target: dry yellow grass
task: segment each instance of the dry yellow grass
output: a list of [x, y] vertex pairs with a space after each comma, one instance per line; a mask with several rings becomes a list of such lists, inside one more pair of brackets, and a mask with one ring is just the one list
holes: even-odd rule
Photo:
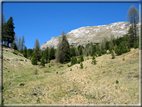
[[[4, 57], [3, 64], [3, 82], [4, 88], [3, 92], [4, 104], [139, 104], [139, 64], [139, 49], [131, 49], [131, 51], [120, 56], [116, 56], [116, 59], [111, 59], [111, 54], [106, 54], [102, 56], [96, 58], [97, 64], [95, 65], [91, 64], [92, 59], [85, 57], [85, 61], [83, 63], [83, 69], [80, 69], [80, 64], [76, 64], [70, 67], [67, 67], [67, 64], [55, 64], [57, 63], [46, 64], [46, 67], [34, 66], [31, 64], [30, 60], [24, 61], [16, 61], [15, 58], [22, 59], [26, 60], [23, 57], [15, 55], [12, 53], [4, 51], [3, 53]], [[22, 83], [26, 84], [23, 87], [18, 85]], [[38, 75], [35, 75], [35, 70], [38, 70]], [[52, 65], [51, 67], [47, 67], [48, 65]]]

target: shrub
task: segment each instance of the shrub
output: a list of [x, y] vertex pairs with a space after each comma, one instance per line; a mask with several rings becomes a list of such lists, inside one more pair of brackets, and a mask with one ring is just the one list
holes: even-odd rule
[[71, 67], [71, 65], [66, 65], [69, 67]]
[[69, 70], [72, 71], [72, 68]]
[[39, 74], [38, 73], [37, 68], [35, 71], [35, 75]]
[[77, 61], [78, 65], [79, 63], [84, 61], [84, 59], [82, 55], [80, 55], [79, 59]]
[[120, 81], [116, 80], [116, 84], [120, 83], [118, 82]]
[[77, 63], [80, 64], [80, 59], [79, 60], [78, 58]]
[[92, 60], [95, 60], [95, 56], [93, 56]]
[[98, 54], [98, 56], [102, 56], [101, 51], [99, 51]]
[[83, 69], [83, 63], [81, 61], [80, 65], [80, 69]]
[[124, 56], [123, 58], [123, 62], [125, 60]]
[[18, 53], [14, 51], [12, 53], [16, 55], [18, 55]]
[[126, 46], [125, 45], [124, 41], [123, 43], [122, 41], [119, 45], [119, 46], [116, 47], [115, 52], [117, 55], [121, 55], [122, 54], [130, 51], [130, 49]]
[[112, 51], [112, 59], [116, 58], [115, 57], [115, 54], [113, 49]]
[[83, 56], [81, 54], [80, 58], [80, 62], [83, 62], [84, 60]]
[[92, 64], [96, 65], [97, 60], [96, 62], [95, 58], [93, 61], [92, 59]]
[[71, 62], [71, 66], [77, 63], [77, 58], [76, 57], [72, 57]]
[[102, 50], [101, 52], [102, 54], [106, 54], [106, 50]]

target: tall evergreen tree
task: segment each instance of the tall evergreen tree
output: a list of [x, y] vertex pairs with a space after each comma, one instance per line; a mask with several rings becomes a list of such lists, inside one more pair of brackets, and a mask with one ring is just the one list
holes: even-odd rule
[[25, 46], [25, 42], [24, 35], [22, 36], [21, 45], [21, 52], [22, 54]]
[[130, 37], [130, 43], [132, 44], [130, 44], [132, 48], [135, 40], [136, 41], [138, 42], [138, 37], [140, 36], [137, 35], [138, 29], [136, 24], [139, 22], [139, 14], [137, 9], [134, 5], [130, 7], [127, 14], [127, 18], [130, 23], [131, 23], [131, 27], [130, 27], [128, 35], [129, 33]]
[[37, 56], [38, 61], [40, 61], [41, 57], [41, 53], [40, 46], [38, 39], [36, 37], [36, 40], [34, 44], [34, 49]]
[[12, 43], [11, 42], [11, 47], [16, 50], [18, 50], [17, 39], [16, 33], [14, 36], [14, 39]]
[[59, 43], [56, 56], [57, 61], [61, 62], [62, 63], [70, 61], [70, 47], [68, 42], [64, 31], [62, 33], [62, 41]]
[[50, 58], [49, 53], [49, 51], [48, 46], [43, 52], [43, 56], [45, 60], [45, 63], [49, 62], [49, 56]]
[[45, 61], [44, 56], [42, 56], [40, 65], [45, 66]]
[[83, 51], [81, 51], [85, 48], [83, 46], [79, 45], [78, 48], [79, 55], [83, 55]]
[[21, 48], [21, 37], [19, 37], [18, 42], [18, 49], [20, 52]]
[[55, 59], [55, 49], [52, 47], [50, 50], [49, 58], [50, 60]]
[[13, 18], [11, 16], [8, 21], [7, 20], [7, 24], [6, 22], [4, 23], [3, 24], [3, 34], [2, 32], [3, 36], [2, 34], [3, 41], [5, 41], [7, 46], [9, 46], [9, 43], [12, 43], [14, 41], [14, 37], [15, 33], [14, 30], [15, 26], [14, 28]]
[[71, 57], [76, 56], [76, 50], [73, 46], [71, 49], [70, 47], [70, 55]]
[[31, 58], [33, 53], [33, 49], [27, 49], [27, 57], [30, 57]]
[[96, 45], [92, 45], [92, 49], [91, 56], [93, 56], [96, 52]]
[[37, 65], [37, 56], [35, 50], [34, 50], [31, 62], [33, 65]]
[[23, 52], [24, 57], [28, 58], [27, 57], [27, 47], [25, 45]]

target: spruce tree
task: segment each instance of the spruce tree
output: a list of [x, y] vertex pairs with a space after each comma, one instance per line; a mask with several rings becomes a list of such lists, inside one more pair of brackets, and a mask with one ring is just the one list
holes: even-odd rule
[[71, 48], [70, 49], [70, 57], [76, 56], [76, 52], [74, 51], [77, 50], [73, 47]]
[[27, 57], [30, 58], [31, 58], [33, 53], [33, 49], [27, 49]]
[[24, 49], [25, 43], [24, 35], [22, 36], [21, 45], [21, 52], [22, 54]]
[[[127, 18], [128, 20], [131, 24], [131, 26], [129, 30], [131, 31], [129, 33], [131, 37], [129, 38], [132, 39], [131, 42], [132, 44], [130, 45], [134, 44], [134, 41], [137, 41], [138, 43], [138, 38], [137, 33], [138, 29], [136, 24], [139, 22], [139, 14], [137, 9], [134, 5], [130, 7], [127, 13]], [[134, 38], [131, 38], [132, 37]]]
[[11, 16], [8, 21], [7, 20], [7, 24], [6, 21], [3, 25], [3, 33], [2, 38], [3, 36], [3, 41], [5, 41], [7, 46], [9, 46], [9, 43], [12, 43], [14, 41], [14, 37], [15, 33], [14, 30], [15, 26], [14, 28], [13, 18]]
[[37, 56], [35, 50], [34, 50], [31, 62], [33, 65], [37, 65]]
[[20, 52], [21, 48], [21, 37], [19, 37], [18, 42], [17, 46], [18, 44], [18, 49]]
[[83, 55], [81, 55], [80, 58], [80, 62], [83, 62], [84, 60]]
[[41, 61], [40, 65], [45, 66], [45, 60], [43, 55]]
[[68, 42], [64, 31], [62, 33], [62, 39], [60, 43], [59, 42], [56, 56], [57, 61], [61, 62], [62, 63], [71, 61], [70, 60], [70, 47]]
[[48, 46], [44, 51], [43, 55], [46, 63], [50, 62], [49, 61], [49, 56], [50, 58], [49, 53], [49, 51]]
[[50, 54], [49, 55], [50, 57], [49, 58], [50, 60], [55, 59], [55, 49], [52, 47], [50, 50]]
[[40, 46], [38, 39], [36, 37], [36, 40], [34, 44], [34, 50], [37, 56], [38, 61], [40, 61], [41, 57], [41, 53]]
[[139, 47], [139, 45], [137, 41], [134, 41], [134, 47], [135, 49]]
[[27, 47], [25, 45], [23, 52], [24, 57], [28, 58], [27, 57]]
[[71, 66], [77, 63], [77, 58], [76, 57], [72, 57], [71, 62]]

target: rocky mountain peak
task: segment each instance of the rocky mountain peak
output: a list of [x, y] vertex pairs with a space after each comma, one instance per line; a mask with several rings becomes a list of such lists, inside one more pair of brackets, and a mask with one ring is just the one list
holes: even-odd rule
[[[81, 45], [85, 46], [86, 44], [91, 42], [96, 43], [102, 42], [100, 41], [104, 39], [104, 37], [108, 39], [109, 40], [112, 34], [115, 37], [113, 38], [122, 37], [125, 33], [126, 35], [129, 29], [130, 25], [130, 23], [128, 22], [116, 22], [118, 23], [114, 23], [107, 25], [91, 26], [83, 27], [76, 29], [72, 30], [66, 34], [67, 38], [67, 39], [70, 45], [72, 45], [76, 47], [76, 46]], [[59, 41], [61, 41], [61, 35], [57, 37], [52, 37], [50, 41], [45, 42], [40, 48], [43, 50], [47, 48], [45, 47], [52, 47], [57, 48]]]

